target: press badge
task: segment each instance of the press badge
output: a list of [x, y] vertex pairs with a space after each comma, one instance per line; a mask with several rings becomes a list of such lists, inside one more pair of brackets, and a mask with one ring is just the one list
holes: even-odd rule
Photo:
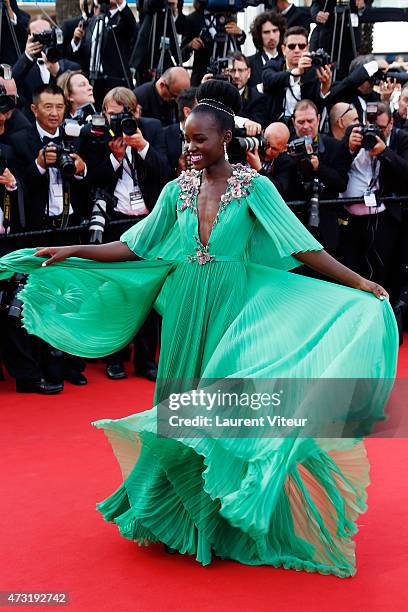
[[364, 202], [367, 207], [372, 207], [377, 206], [377, 201], [375, 193], [371, 192], [368, 192], [364, 194]]
[[350, 13], [350, 18], [352, 27], [355, 28], [359, 26], [359, 19], [358, 14], [354, 13]]
[[130, 206], [133, 212], [140, 214], [147, 214], [148, 210], [145, 205], [140, 189], [134, 187], [134, 190], [129, 193], [130, 202]]

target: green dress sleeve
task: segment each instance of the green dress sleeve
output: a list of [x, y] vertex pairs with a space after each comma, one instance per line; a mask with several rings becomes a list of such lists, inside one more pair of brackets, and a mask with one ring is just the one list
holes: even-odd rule
[[176, 181], [170, 181], [163, 189], [153, 210], [146, 218], [129, 229], [121, 237], [121, 241], [125, 243], [138, 257], [148, 260], [161, 259], [171, 261], [176, 260], [179, 254], [180, 244], [179, 227], [178, 227], [176, 210], [179, 187]]
[[301, 265], [300, 261], [293, 257], [293, 254], [324, 249], [321, 245], [302, 224], [286, 204], [271, 181], [263, 176], [256, 176], [253, 181], [253, 189], [248, 198], [248, 204], [256, 218], [255, 227], [247, 247], [246, 256], [248, 262], [261, 264], [283, 270], [289, 270]]

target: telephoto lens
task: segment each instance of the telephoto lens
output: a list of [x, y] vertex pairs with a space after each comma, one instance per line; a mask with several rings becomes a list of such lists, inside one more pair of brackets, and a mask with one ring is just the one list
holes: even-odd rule
[[106, 221], [107, 201], [106, 194], [102, 190], [98, 189], [96, 192], [90, 221], [89, 230], [90, 233], [89, 238], [89, 244], [101, 244], [103, 241], [103, 237]]

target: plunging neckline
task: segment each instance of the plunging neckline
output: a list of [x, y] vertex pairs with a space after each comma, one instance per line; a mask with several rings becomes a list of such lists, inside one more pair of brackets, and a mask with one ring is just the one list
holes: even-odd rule
[[221, 210], [221, 206], [223, 202], [223, 198], [231, 187], [231, 179], [234, 175], [234, 167], [232, 167], [232, 172], [228, 178], [226, 182], [225, 188], [221, 194], [219, 199], [217, 211], [210, 225], [210, 229], [206, 243], [202, 239], [200, 233], [200, 219], [198, 201], [202, 185], [203, 175], [203, 169], [200, 173], [200, 178], [198, 190], [196, 198], [197, 221], [196, 224], [197, 237], [200, 245], [206, 249], [208, 248], [213, 231], [215, 225], [218, 223]]

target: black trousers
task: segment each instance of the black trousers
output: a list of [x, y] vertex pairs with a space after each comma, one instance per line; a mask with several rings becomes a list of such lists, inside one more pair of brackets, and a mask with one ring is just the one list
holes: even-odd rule
[[362, 216], [348, 215], [348, 225], [341, 225], [340, 239], [339, 258], [342, 263], [361, 275], [382, 285], [392, 294], [395, 290], [399, 268], [402, 234], [402, 224], [387, 211], [376, 214]]
[[[133, 340], [134, 349], [133, 362], [135, 373], [142, 373], [157, 367], [156, 355], [157, 347], [159, 343], [161, 320], [158, 314], [152, 310]], [[122, 233], [134, 225], [137, 219], [130, 219], [126, 216], [115, 211], [111, 216], [111, 220], [123, 220], [124, 224], [107, 226], [104, 236], [104, 242], [119, 240]], [[129, 351], [125, 348], [106, 357], [104, 360], [107, 365], [121, 363], [127, 359]]]

